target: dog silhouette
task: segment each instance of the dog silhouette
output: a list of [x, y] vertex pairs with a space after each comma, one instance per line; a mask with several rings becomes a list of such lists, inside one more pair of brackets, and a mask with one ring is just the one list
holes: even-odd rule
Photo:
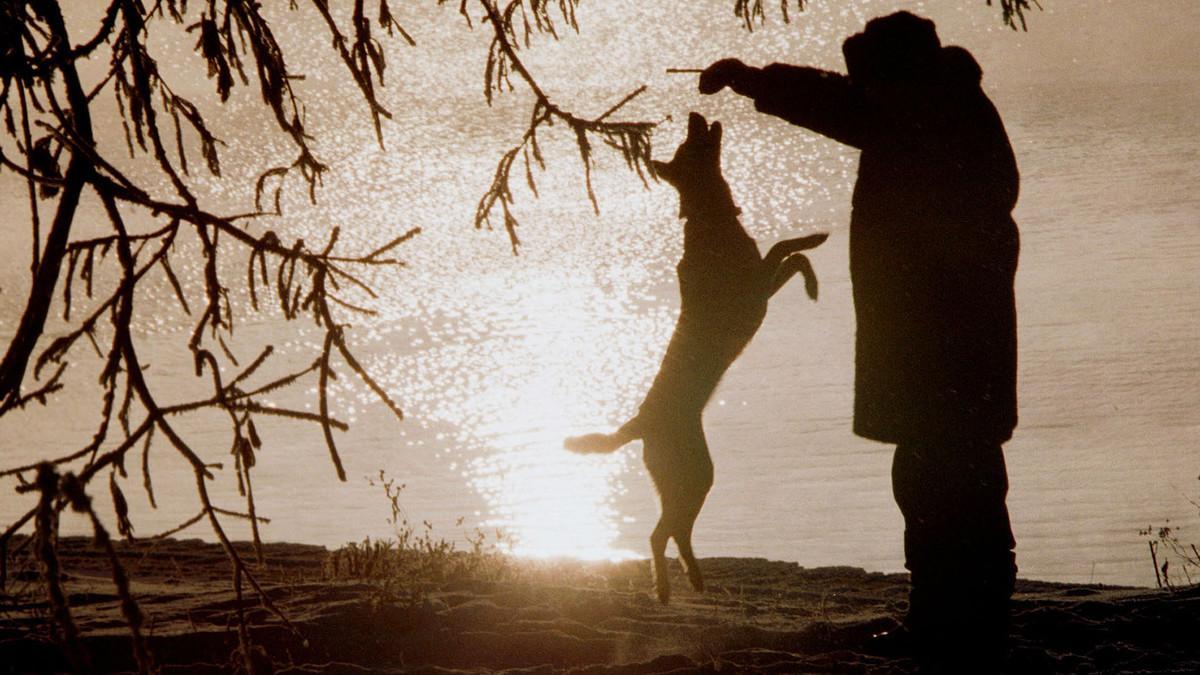
[[692, 587], [702, 592], [704, 580], [691, 545], [692, 528], [713, 482], [713, 467], [702, 425], [702, 412], [721, 378], [756, 333], [766, 315], [768, 301], [794, 274], [803, 274], [808, 295], [815, 301], [819, 289], [809, 260], [799, 252], [817, 246], [827, 238], [825, 233], [779, 242], [763, 257], [739, 221], [740, 211], [720, 170], [721, 123], [709, 125], [701, 114], [690, 113], [687, 136], [670, 162], [651, 162], [656, 174], [679, 191], [681, 218], [685, 219], [683, 256], [677, 267], [681, 298], [680, 316], [658, 373], [636, 416], [613, 433], [594, 433], [565, 439], [565, 448], [580, 453], [610, 453], [634, 439], [643, 439], [643, 460], [660, 497], [661, 516], [650, 537], [656, 593], [661, 603], [669, 602], [670, 591], [665, 554], [667, 540], [673, 538]]

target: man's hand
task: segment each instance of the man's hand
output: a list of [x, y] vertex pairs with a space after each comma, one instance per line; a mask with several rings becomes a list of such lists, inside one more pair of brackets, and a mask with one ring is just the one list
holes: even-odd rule
[[699, 92], [706, 95], [715, 94], [727, 86], [731, 86], [736, 91], [740, 90], [735, 83], [746, 75], [752, 69], [737, 59], [723, 59], [710, 64], [699, 76]]

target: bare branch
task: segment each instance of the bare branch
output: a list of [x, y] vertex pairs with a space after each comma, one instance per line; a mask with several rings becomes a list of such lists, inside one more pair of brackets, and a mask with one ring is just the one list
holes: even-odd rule
[[[596, 118], [585, 118], [563, 109], [548, 96], [518, 56], [518, 45], [514, 24], [516, 13], [520, 9], [526, 45], [531, 31], [546, 32], [557, 38], [557, 31], [545, 0], [528, 0], [530, 8], [526, 13], [524, 0], [513, 0], [501, 11], [492, 0], [479, 0], [487, 15], [493, 34], [485, 69], [485, 95], [490, 105], [494, 92], [513, 87], [510, 75], [515, 74], [535, 97], [530, 122], [520, 142], [501, 156], [490, 186], [476, 208], [475, 227], [490, 226], [492, 213], [498, 205], [515, 255], [520, 243], [516, 231], [518, 222], [512, 210], [513, 195], [509, 184], [512, 166], [518, 154], [525, 156], [525, 180], [536, 196], [536, 186], [529, 160], [530, 152], [540, 168], [543, 162], [536, 140], [537, 128], [560, 120], [574, 133], [585, 176], [585, 189], [594, 211], [599, 214], [599, 205], [591, 183], [591, 143], [588, 135], [596, 135], [606, 144], [618, 150], [631, 168], [645, 180], [646, 175], [654, 176], [650, 161], [650, 135], [655, 124], [648, 122], [605, 122], [608, 117], [646, 89], [644, 85], [633, 91]], [[572, 28], [578, 29], [573, 9], [578, 0], [565, 0], [559, 4], [562, 17]]]

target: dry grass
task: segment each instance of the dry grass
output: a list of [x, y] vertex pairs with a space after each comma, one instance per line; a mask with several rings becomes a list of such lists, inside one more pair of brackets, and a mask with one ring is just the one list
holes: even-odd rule
[[322, 567], [324, 578], [332, 580], [346, 579], [377, 582], [396, 595], [414, 596], [422, 589], [449, 581], [467, 579], [498, 581], [515, 575], [517, 567], [505, 551], [509, 542], [503, 533], [498, 531], [491, 536], [479, 528], [462, 534], [465, 548], [435, 533], [432, 523], [423, 520], [418, 526], [408, 520], [400, 503], [405, 484], [398, 484], [381, 470], [377, 478], [369, 481], [371, 485], [379, 487], [390, 509], [389, 521], [394, 527], [394, 538], [382, 540], [364, 539], [360, 542], [350, 542], [329, 553]]

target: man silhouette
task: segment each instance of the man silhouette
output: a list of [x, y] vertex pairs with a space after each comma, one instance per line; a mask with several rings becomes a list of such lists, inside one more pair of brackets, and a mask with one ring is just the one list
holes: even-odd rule
[[850, 229], [850, 265], [857, 325], [854, 430], [860, 436], [896, 445], [892, 473], [894, 496], [905, 520], [905, 556], [912, 582], [906, 626], [919, 659], [932, 669], [998, 669], [1006, 643], [1009, 601], [1016, 572], [1013, 537], [1006, 506], [1007, 478], [1002, 448], [1016, 425], [1016, 321], [1013, 283], [1019, 248], [1017, 227], [1011, 216], [1018, 194], [1019, 175], [1002, 120], [980, 86], [981, 69], [966, 49], [941, 46], [933, 22], [905, 12], [874, 19], [842, 45], [849, 75], [779, 63], [758, 69], [729, 58], [715, 63], [700, 74], [700, 93], [713, 94], [726, 87], [755, 101], [756, 109], [861, 149]]

